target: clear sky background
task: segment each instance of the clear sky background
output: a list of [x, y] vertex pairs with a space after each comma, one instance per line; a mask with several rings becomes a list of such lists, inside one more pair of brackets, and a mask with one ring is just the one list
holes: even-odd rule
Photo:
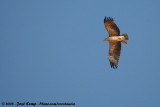
[[[0, 3], [0, 86], [0, 104], [2, 101], [19, 102], [29, 101], [32, 102], [74, 102], [76, 107], [160, 107], [160, 43], [159, 45], [160, 35], [159, 33], [160, 29], [160, 11], [159, 0], [87, 0], [6, 0], [1, 0]], [[121, 32], [121, 34], [128, 33], [130, 40], [128, 41], [128, 45], [122, 45], [119, 67], [117, 70], [111, 69], [108, 58], [109, 43], [104, 41], [104, 40], [108, 35], [103, 22], [105, 16], [113, 17]]]

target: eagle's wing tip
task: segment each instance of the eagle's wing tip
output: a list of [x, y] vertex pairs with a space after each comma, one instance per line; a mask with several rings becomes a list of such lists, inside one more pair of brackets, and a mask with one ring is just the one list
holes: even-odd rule
[[106, 21], [106, 17], [105, 15], [104, 22], [105, 24]]

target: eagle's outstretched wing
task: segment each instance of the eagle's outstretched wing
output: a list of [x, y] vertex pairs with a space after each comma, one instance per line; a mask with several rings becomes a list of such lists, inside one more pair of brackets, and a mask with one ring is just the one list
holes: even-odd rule
[[109, 55], [109, 59], [111, 67], [112, 68], [113, 66], [114, 69], [118, 67], [119, 57], [120, 59], [121, 46], [121, 42], [110, 42]]
[[120, 31], [118, 27], [115, 23], [113, 19], [114, 18], [109, 17], [108, 16], [106, 20], [106, 16], [104, 19], [104, 23], [105, 27], [109, 34], [109, 36], [119, 36], [120, 35]]

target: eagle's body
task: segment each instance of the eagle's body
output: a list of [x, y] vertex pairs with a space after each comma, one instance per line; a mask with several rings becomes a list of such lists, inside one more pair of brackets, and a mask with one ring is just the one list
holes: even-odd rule
[[114, 41], [116, 42], [119, 41], [120, 42], [126, 39], [125, 38], [124, 36], [112, 36], [107, 38], [106, 37], [106, 41], [113, 42], [111, 41], [115, 42]]
[[121, 42], [125, 44], [126, 44], [128, 43], [124, 40], [129, 40], [128, 34], [127, 33], [120, 35], [120, 31], [118, 27], [115, 23], [113, 19], [114, 18], [107, 17], [107, 20], [105, 16], [104, 23], [105, 27], [109, 34], [109, 37], [105, 39], [105, 41], [109, 41], [110, 45], [109, 52], [109, 59], [111, 67], [116, 68], [118, 67], [119, 57], [120, 59], [121, 47]]

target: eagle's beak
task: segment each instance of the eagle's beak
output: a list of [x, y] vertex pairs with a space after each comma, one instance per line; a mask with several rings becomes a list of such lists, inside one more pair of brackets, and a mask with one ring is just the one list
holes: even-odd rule
[[108, 38], [105, 38], [104, 41], [108, 41]]

